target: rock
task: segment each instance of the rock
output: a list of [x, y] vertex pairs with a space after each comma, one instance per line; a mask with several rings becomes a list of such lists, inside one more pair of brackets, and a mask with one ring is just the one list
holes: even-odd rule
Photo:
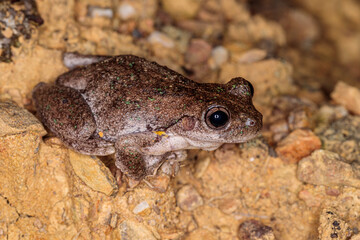
[[168, 13], [174, 18], [178, 20], [190, 19], [195, 17], [201, 5], [202, 1], [203, 0], [184, 0], [180, 1], [166, 0], [161, 0], [162, 5], [165, 11]]
[[149, 204], [145, 201], [140, 202], [138, 205], [137, 204], [133, 210], [133, 213], [136, 214], [143, 215], [147, 215], [149, 214], [151, 210]]
[[83, 155], [75, 152], [69, 149], [69, 155], [70, 162], [73, 168], [76, 175], [88, 186], [95, 191], [101, 192], [109, 196], [117, 193], [118, 187], [115, 179], [108, 168], [96, 157], [92, 156]]
[[323, 149], [331, 151], [339, 154], [343, 159], [345, 161], [349, 163], [355, 162], [359, 162], [360, 150], [360, 117], [356, 116], [348, 116], [338, 119], [329, 125], [325, 124], [316, 130], [317, 135], [319, 136], [322, 142]]
[[320, 216], [320, 224], [318, 228], [319, 235], [319, 239], [324, 240], [334, 240], [332, 239], [341, 240], [347, 240], [351, 235], [351, 231], [349, 225], [337, 215], [335, 211], [332, 209], [324, 208]]
[[137, 13], [136, 14], [136, 9], [131, 4], [126, 2], [122, 2], [118, 7], [118, 13], [119, 17], [123, 20], [127, 20], [134, 17]]
[[260, 15], [256, 15], [245, 22], [238, 23], [234, 22], [233, 23], [229, 23], [226, 35], [226, 39], [229, 41], [239, 41], [245, 43], [253, 43], [259, 42], [262, 40], [269, 40], [273, 42], [278, 46], [282, 46], [286, 44], [286, 38], [285, 33], [282, 27], [277, 23], [270, 21], [266, 20], [262, 17]]
[[230, 22], [247, 22], [250, 18], [250, 12], [247, 8], [246, 3], [237, 1], [235, 0], [223, 0], [219, 2], [221, 3], [222, 12], [225, 16], [226, 19]]
[[119, 224], [119, 228], [120, 234], [122, 240], [131, 240], [135, 239], [148, 240], [156, 240], [155, 236], [154, 235], [144, 224], [128, 220], [126, 220]]
[[152, 187], [152, 189], [160, 193], [162, 193], [166, 192], [167, 189], [170, 181], [170, 177], [167, 175], [160, 175], [158, 176], [148, 176], [146, 179], [150, 184]]
[[191, 64], [199, 64], [203, 63], [207, 61], [211, 55], [211, 49], [212, 51], [211, 45], [204, 40], [202, 39], [192, 39], [186, 53], [185, 54], [185, 59], [186, 63]]
[[331, 98], [337, 103], [343, 106], [348, 110], [351, 112], [355, 113], [356, 115], [360, 115], [360, 90], [345, 83], [340, 81], [336, 85], [334, 90], [331, 94]]
[[187, 211], [191, 211], [202, 205], [203, 205], [203, 200], [199, 194], [196, 190], [192, 185], [185, 185], [178, 191], [176, 196], [177, 202], [177, 204], [182, 210]]
[[185, 239], [186, 240], [215, 240], [217, 239], [212, 232], [206, 229], [202, 228], [198, 228], [190, 233]]
[[113, 10], [110, 8], [106, 8], [95, 6], [88, 6], [87, 11], [88, 9], [87, 15], [93, 18], [97, 17], [101, 17], [110, 18], [110, 20], [113, 16]]
[[259, 49], [251, 49], [241, 54], [237, 57], [237, 62], [240, 63], [244, 64], [256, 62], [262, 60], [267, 56], [267, 52], [265, 50]]
[[279, 21], [281, 25], [282, 25], [284, 29], [286, 34], [287, 40], [290, 44], [296, 45], [301, 47], [309, 49], [313, 45], [314, 41], [316, 41], [320, 34], [318, 25], [314, 17], [313, 17], [308, 13], [302, 10], [298, 9], [293, 9], [289, 8], [281, 17]]
[[163, 32], [175, 42], [176, 47], [181, 53], [185, 53], [188, 47], [191, 36], [192, 35], [188, 32], [175, 27], [170, 25], [169, 25], [162, 28], [162, 32]]
[[239, 240], [275, 240], [275, 237], [272, 228], [262, 224], [261, 222], [254, 220], [248, 220], [242, 223], [241, 223], [238, 229], [238, 236]]
[[194, 176], [197, 178], [201, 178], [205, 172], [209, 165], [211, 161], [210, 157], [205, 157], [207, 158], [203, 158], [196, 161], [195, 170]]
[[213, 62], [212, 66], [210, 66], [214, 69], [218, 68], [223, 64], [228, 61], [229, 57], [229, 55], [228, 51], [225, 47], [221, 46], [218, 46], [214, 48], [213, 49], [211, 52], [211, 59]]
[[315, 149], [320, 149], [321, 145], [321, 141], [312, 131], [308, 130], [297, 129], [292, 132], [284, 139], [279, 142], [275, 150], [282, 160], [287, 163], [297, 163], [301, 159], [311, 154]]
[[349, 239], [352, 240], [360, 240], [360, 234], [357, 234], [353, 236]]
[[358, 179], [352, 168], [350, 164], [344, 162], [338, 154], [329, 151], [323, 150], [316, 150], [310, 156], [303, 159], [299, 162], [297, 172], [297, 177], [300, 181], [316, 185], [335, 186], [349, 186], [357, 188], [360, 188], [360, 179]]
[[39, 136], [45, 136], [46, 132], [39, 120], [38, 120], [30, 113], [26, 110], [17, 106], [14, 102], [9, 100], [7, 101], [0, 102], [0, 137], [8, 135], [20, 134], [26, 132], [30, 132], [34, 133]]
[[164, 47], [169, 48], [173, 48], [175, 45], [173, 41], [173, 40], [163, 33], [157, 31], [153, 31], [148, 38], [148, 42], [152, 44], [160, 44]]

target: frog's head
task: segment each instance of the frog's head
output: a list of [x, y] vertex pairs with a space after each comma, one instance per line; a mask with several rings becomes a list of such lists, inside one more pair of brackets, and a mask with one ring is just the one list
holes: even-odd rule
[[250, 82], [242, 78], [235, 78], [223, 85], [217, 84], [208, 84], [204, 89], [209, 93], [205, 96], [201, 96], [204, 100], [198, 107], [198, 112], [197, 116], [186, 117], [182, 119], [181, 135], [188, 139], [196, 145], [196, 142], [223, 143], [237, 143], [244, 142], [256, 136], [260, 131], [262, 127], [262, 114], [256, 110], [252, 103], [252, 98], [254, 94], [254, 89]]

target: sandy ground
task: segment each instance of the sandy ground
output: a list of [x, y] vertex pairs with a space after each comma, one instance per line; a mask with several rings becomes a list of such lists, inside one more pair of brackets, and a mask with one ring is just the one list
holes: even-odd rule
[[[224, 0], [104, 0], [25, 0], [21, 1], [1, 1], [0, 9], [0, 239], [190, 239], [267, 239], [290, 240], [360, 239], [360, 11], [360, 2], [355, 0], [330, 1], [316, 0], [268, 1]], [[62, 61], [62, 53], [75, 51], [84, 54], [118, 55], [123, 54], [134, 54], [167, 66], [198, 82], [225, 83], [233, 77], [241, 76], [251, 81], [255, 89], [254, 104], [264, 117], [264, 126], [261, 136], [244, 144], [226, 144], [212, 153], [199, 150], [189, 151], [187, 160], [172, 174], [163, 170], [139, 183], [115, 173], [112, 158], [81, 155], [64, 147], [60, 140], [48, 133], [36, 118], [30, 92], [38, 82], [53, 82], [58, 75], [67, 71]]]

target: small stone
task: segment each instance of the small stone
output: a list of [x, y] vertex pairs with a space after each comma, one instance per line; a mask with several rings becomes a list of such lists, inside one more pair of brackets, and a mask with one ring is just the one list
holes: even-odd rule
[[360, 115], [360, 90], [357, 88], [351, 86], [343, 82], [338, 82], [334, 90], [331, 94], [331, 98], [337, 103], [343, 106], [348, 110], [351, 112], [355, 113], [356, 115]]
[[110, 224], [109, 224], [112, 228], [116, 228], [118, 220], [118, 215], [115, 213], [111, 215]]
[[275, 149], [277, 153], [284, 162], [291, 163], [296, 163], [303, 158], [311, 154], [315, 149], [320, 149], [321, 145], [321, 141], [312, 131], [308, 130], [297, 129], [289, 134], [287, 137], [279, 142], [277, 148]]
[[275, 240], [275, 237], [272, 228], [268, 226], [264, 225], [260, 222], [255, 220], [250, 220], [246, 221], [241, 224], [240, 225], [238, 229], [238, 238], [241, 240]]
[[228, 61], [229, 57], [229, 53], [227, 49], [225, 47], [221, 46], [216, 46], [211, 52], [211, 59], [213, 60], [213, 64], [212, 68], [214, 69], [219, 67], [223, 64]]
[[360, 234], [355, 234], [357, 235], [353, 235], [350, 239], [351, 240], [360, 240]]
[[310, 191], [306, 189], [305, 190], [301, 190], [299, 193], [299, 199], [303, 200], [308, 207], [319, 207], [322, 203], [322, 197], [317, 195], [314, 191]]
[[191, 34], [188, 32], [170, 25], [168, 25], [163, 28], [162, 27], [162, 32], [163, 32], [168, 36], [174, 41], [177, 48], [181, 53], [185, 53], [189, 44], [190, 38], [191, 38]]
[[311, 14], [301, 10], [297, 9], [289, 9], [285, 14], [281, 15], [279, 22], [280, 22], [284, 29], [289, 43], [304, 48], [310, 48], [314, 42], [320, 35], [319, 27], [315, 18]]
[[113, 10], [110, 8], [106, 8], [95, 6], [88, 6], [88, 16], [93, 17], [91, 18], [99, 17], [111, 18], [110, 19], [113, 17]]
[[210, 157], [208, 157], [201, 159], [197, 160], [195, 167], [195, 172], [194, 176], [197, 178], [201, 178], [206, 171], [211, 161]]
[[123, 20], [127, 20], [133, 18], [136, 14], [136, 10], [131, 4], [124, 2], [118, 8], [118, 13], [119, 17]]
[[167, 189], [170, 181], [170, 177], [167, 175], [160, 175], [158, 176], [149, 176], [145, 179], [151, 184], [153, 190], [158, 191], [156, 192], [162, 193], [166, 192]]
[[176, 196], [177, 202], [177, 204], [182, 210], [187, 211], [191, 211], [202, 205], [203, 205], [203, 200], [199, 194], [196, 190], [192, 185], [185, 185], [178, 191]]
[[358, 179], [351, 165], [344, 162], [338, 154], [329, 151], [323, 150], [316, 150], [310, 156], [303, 159], [299, 162], [297, 172], [297, 177], [300, 181], [316, 185], [333, 186], [349, 186], [357, 188], [360, 188], [360, 179]]
[[141, 223], [128, 220], [124, 220], [119, 226], [119, 228], [121, 239], [132, 240], [132, 239], [151, 240], [157, 240], [157, 239], [154, 235], [151, 230], [147, 228], [144, 224]]
[[181, 20], [194, 18], [196, 15], [201, 5], [202, 1], [203, 0], [183, 0], [179, 1], [169, 0], [161, 0], [162, 5], [165, 11], [170, 14], [173, 18]]
[[241, 63], [248, 63], [246, 64], [257, 62], [263, 60], [267, 55], [266, 51], [261, 49], [251, 49], [240, 55], [237, 59], [238, 62]]
[[319, 239], [324, 239], [329, 240], [333, 239], [340, 240], [344, 240], [348, 239], [351, 235], [351, 231], [349, 225], [343, 220], [338, 216], [334, 209], [326, 208], [324, 208], [320, 216], [320, 224], [318, 228], [319, 235]]
[[169, 48], [173, 48], [175, 45], [173, 40], [163, 33], [157, 31], [153, 31], [148, 38], [148, 42], [152, 44], [160, 44], [164, 47]]
[[115, 178], [114, 178], [109, 169], [105, 166], [103, 162], [96, 157], [84, 155], [75, 152], [69, 149], [70, 154], [69, 155], [70, 162], [73, 168], [76, 175], [89, 187], [95, 191], [101, 192], [109, 196], [117, 193], [118, 189]]
[[358, 116], [347, 115], [346, 117], [335, 120], [330, 125], [325, 123], [316, 130], [317, 135], [321, 138], [322, 144], [323, 149], [331, 151], [339, 154], [343, 159], [345, 161], [349, 163], [357, 162], [359, 160], [360, 152], [360, 117]]
[[311, 123], [310, 118], [311, 120], [311, 115], [309, 111], [306, 111], [306, 108], [298, 108], [296, 109], [295, 109], [289, 113], [288, 120], [289, 127], [291, 131], [297, 129], [311, 128]]
[[187, 63], [192, 64], [198, 64], [203, 63], [207, 61], [211, 55], [211, 49], [212, 51], [211, 45], [204, 40], [202, 39], [192, 39], [190, 43], [190, 45], [185, 55], [185, 59]]
[[147, 215], [149, 214], [151, 210], [149, 204], [145, 201], [140, 202], [138, 205], [137, 204], [133, 210], [133, 213], [136, 214], [143, 215]]

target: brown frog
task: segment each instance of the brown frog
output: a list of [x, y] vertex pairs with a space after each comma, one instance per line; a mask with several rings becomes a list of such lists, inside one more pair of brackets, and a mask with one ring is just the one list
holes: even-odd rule
[[250, 82], [240, 77], [234, 78], [226, 84], [204, 83], [197, 83], [166, 67], [133, 55], [124, 55], [112, 57], [98, 56], [81, 56], [68, 54], [66, 58], [68, 64], [74, 62], [81, 66], [67, 72], [57, 78], [55, 84], [40, 83], [34, 88], [33, 97], [38, 116], [47, 128], [63, 141], [65, 145], [83, 154], [104, 156], [115, 153], [117, 167], [124, 173], [134, 179], [139, 180], [152, 173], [167, 159], [183, 160], [186, 156], [185, 149], [191, 149], [198, 148], [206, 150], [215, 150], [224, 143], [238, 143], [246, 141], [256, 136], [262, 128], [262, 115], [255, 108], [252, 103], [254, 90]]

